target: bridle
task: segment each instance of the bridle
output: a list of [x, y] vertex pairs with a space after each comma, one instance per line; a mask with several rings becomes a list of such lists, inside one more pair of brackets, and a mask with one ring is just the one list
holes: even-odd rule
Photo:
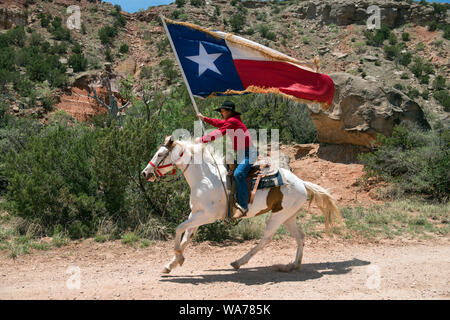
[[[161, 145], [160, 147], [163, 147], [167, 149], [167, 154], [159, 161], [157, 165], [156, 165], [151, 161], [149, 161], [149, 164], [154, 168], [157, 175], [158, 179], [162, 179], [160, 178], [167, 175], [172, 175], [172, 176], [176, 174], [177, 167], [175, 163], [175, 162], [179, 160], [183, 157], [184, 151], [184, 150], [180, 153], [179, 158], [174, 161], [168, 164], [160, 166], [159, 164], [161, 164], [166, 159], [169, 154], [170, 149], [165, 145]], [[173, 169], [171, 173], [161, 173], [160, 170], [161, 169], [169, 167], [172, 166]], [[188, 168], [190, 164], [190, 159], [189, 161], [184, 169], [183, 168], [182, 174], [184, 174]]]

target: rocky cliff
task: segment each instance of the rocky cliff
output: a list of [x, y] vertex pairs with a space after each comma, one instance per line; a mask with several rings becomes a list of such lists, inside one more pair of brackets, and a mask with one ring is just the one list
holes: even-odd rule
[[331, 76], [335, 84], [336, 89], [333, 104], [329, 110], [325, 111], [318, 107], [310, 107], [312, 119], [318, 131], [318, 141], [333, 144], [349, 144], [370, 147], [372, 143], [376, 141], [376, 134], [382, 134], [388, 136], [392, 134], [393, 127], [406, 121], [414, 122], [426, 130], [430, 127], [420, 106], [400, 91], [393, 88], [383, 86], [377, 83], [344, 73], [332, 73]]

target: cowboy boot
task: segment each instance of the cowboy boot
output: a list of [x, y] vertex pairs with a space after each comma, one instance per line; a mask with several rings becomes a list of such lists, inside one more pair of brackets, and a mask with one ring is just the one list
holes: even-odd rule
[[248, 208], [246, 209], [242, 208], [237, 202], [234, 205], [234, 210], [235, 208], [232, 219], [238, 219], [246, 216], [247, 212], [248, 212]]

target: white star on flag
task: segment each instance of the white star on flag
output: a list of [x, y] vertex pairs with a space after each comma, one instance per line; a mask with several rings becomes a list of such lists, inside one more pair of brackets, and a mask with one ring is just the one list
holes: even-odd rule
[[195, 56], [186, 56], [186, 58], [197, 63], [199, 66], [199, 77], [208, 69], [209, 69], [221, 75], [221, 73], [217, 68], [214, 62], [218, 57], [222, 55], [222, 53], [220, 53], [208, 54], [202, 44], [200, 40], [199, 43], [199, 55]]

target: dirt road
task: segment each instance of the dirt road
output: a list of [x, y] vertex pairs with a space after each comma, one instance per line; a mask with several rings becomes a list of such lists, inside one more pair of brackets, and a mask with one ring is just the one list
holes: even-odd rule
[[256, 242], [252, 241], [219, 246], [206, 243], [192, 244], [185, 253], [186, 260], [183, 266], [174, 270], [169, 276], [159, 273], [172, 254], [172, 242], [157, 242], [146, 248], [134, 248], [117, 242], [97, 243], [89, 239], [78, 243], [72, 242], [68, 246], [47, 251], [36, 251], [13, 260], [3, 255], [0, 259], [0, 299], [224, 299], [450, 299], [450, 244], [447, 240], [428, 242], [365, 244], [334, 243], [331, 239], [308, 239], [305, 248], [302, 269], [296, 272], [286, 273], [275, 272], [269, 267], [273, 264], [291, 262], [295, 253], [294, 241], [290, 238], [272, 242], [239, 271], [234, 271], [229, 263], [246, 253]]

